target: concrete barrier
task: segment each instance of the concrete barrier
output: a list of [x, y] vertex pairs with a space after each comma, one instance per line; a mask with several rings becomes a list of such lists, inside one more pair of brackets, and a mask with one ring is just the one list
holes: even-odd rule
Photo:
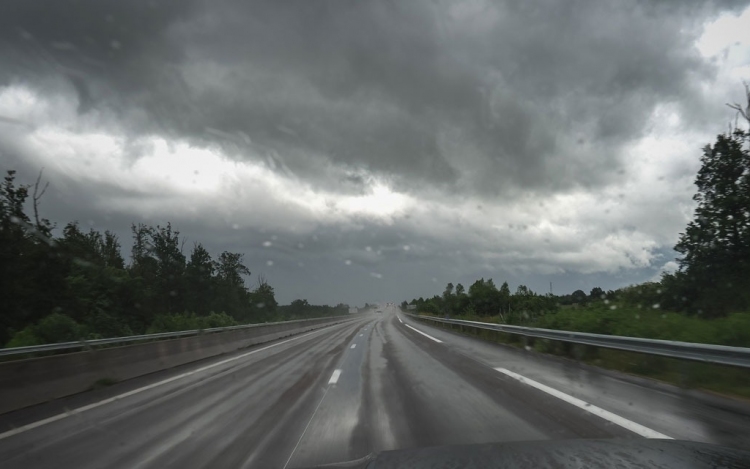
[[103, 379], [121, 381], [241, 349], [254, 345], [309, 331], [337, 323], [357, 319], [349, 316], [259, 325], [230, 331], [102, 349], [0, 363], [0, 414], [89, 390], [99, 381]]

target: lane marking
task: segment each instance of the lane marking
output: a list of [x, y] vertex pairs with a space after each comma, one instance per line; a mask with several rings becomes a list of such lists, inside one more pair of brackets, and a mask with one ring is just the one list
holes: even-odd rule
[[342, 370], [340, 369], [335, 369], [328, 383], [329, 385], [332, 384], [336, 384], [341, 374]]
[[356, 344], [352, 344], [353, 345], [349, 348], [353, 349], [356, 348]]
[[[283, 468], [286, 469], [293, 456], [306, 433], [318, 410], [326, 396], [328, 391], [331, 387], [327, 387], [321, 399], [315, 409], [309, 420], [300, 437], [297, 443], [293, 449]], [[335, 371], [340, 371], [339, 369]]]
[[428, 338], [438, 343], [442, 343], [442, 341], [423, 332], [407, 324], [405, 326]]
[[25, 425], [18, 427], [0, 434], [0, 440], [16, 435], [41, 426], [108, 404], [180, 379], [205, 371], [212, 368], [226, 364], [269, 349], [281, 345], [291, 342], [322, 331], [328, 328], [323, 328], [255, 350], [205, 366], [199, 368], [170, 378], [123, 393], [113, 397], [84, 406], [41, 420]]
[[654, 439], [673, 439], [673, 438], [613, 413], [593, 405], [587, 402], [569, 395], [538, 382], [530, 379], [504, 368], [495, 368], [495, 370], [519, 381], [549, 394], [606, 420], [620, 426], [641, 436]]
[[359, 334], [360, 337], [363, 337], [363, 334]]
[[401, 316], [397, 316], [397, 317], [399, 321], [399, 322], [403, 324], [403, 322], [400, 317]]

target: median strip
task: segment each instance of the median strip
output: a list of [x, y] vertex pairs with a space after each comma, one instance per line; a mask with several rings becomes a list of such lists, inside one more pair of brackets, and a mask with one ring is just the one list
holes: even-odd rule
[[504, 368], [495, 368], [495, 370], [519, 381], [560, 399], [608, 421], [646, 438], [659, 439], [673, 439], [673, 438], [613, 413], [593, 405], [587, 402], [569, 395], [538, 382], [530, 379]]
[[84, 412], [163, 385], [202, 372], [249, 356], [320, 332], [326, 328], [323, 328], [255, 350], [233, 357], [187, 372], [172, 377], [146, 386], [141, 387], [107, 399], [74, 409], [60, 414], [9, 430], [0, 434], [0, 440], [19, 434], [24, 432], [71, 416], [80, 414]]
[[438, 343], [442, 343], [442, 341], [423, 332], [407, 324], [406, 323], [406, 327], [407, 327], [424, 336]]

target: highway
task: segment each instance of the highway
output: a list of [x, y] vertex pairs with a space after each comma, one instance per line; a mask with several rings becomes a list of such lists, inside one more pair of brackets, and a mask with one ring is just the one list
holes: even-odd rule
[[374, 451], [453, 444], [577, 438], [672, 438], [721, 444], [741, 448], [750, 447], [750, 404], [676, 389], [521, 350], [492, 344], [413, 321], [392, 307], [381, 313], [363, 313], [355, 320], [77, 395], [0, 416], [0, 468], [141, 468], [152, 467], [293, 468], [358, 459]]

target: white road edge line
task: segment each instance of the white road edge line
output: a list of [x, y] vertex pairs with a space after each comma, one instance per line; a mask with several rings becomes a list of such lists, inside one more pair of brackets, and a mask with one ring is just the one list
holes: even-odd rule
[[564, 393], [555, 389], [511, 371], [504, 368], [494, 368], [495, 370], [519, 381], [549, 394], [606, 420], [622, 427], [643, 437], [655, 439], [673, 439], [673, 438], [613, 413], [593, 405], [587, 402]]
[[336, 384], [341, 374], [342, 370], [340, 369], [335, 369], [328, 383], [329, 385], [332, 384]]
[[248, 356], [292, 341], [297, 340], [321, 331], [322, 329], [317, 330], [258, 349], [202, 367], [192, 371], [186, 372], [158, 382], [132, 390], [116, 396], [84, 406], [41, 420], [25, 425], [18, 427], [0, 434], [0, 440], [13, 436], [38, 427], [102, 406], [116, 401], [157, 387], [212, 368], [241, 359]]
[[356, 344], [352, 344], [350, 348], [352, 349], [356, 348]]
[[405, 326], [426, 337], [438, 343], [442, 343], [442, 341], [423, 332], [407, 324]]

